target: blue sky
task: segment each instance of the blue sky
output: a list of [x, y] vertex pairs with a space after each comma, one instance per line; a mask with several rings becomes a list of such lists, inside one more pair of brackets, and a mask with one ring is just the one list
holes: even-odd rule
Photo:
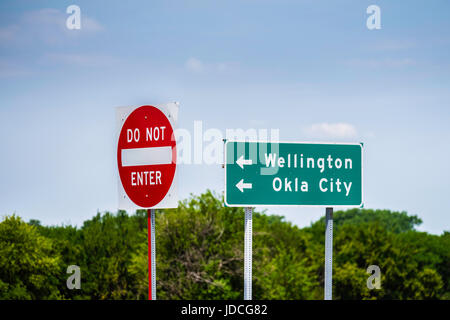
[[[450, 171], [448, 167], [450, 154], [450, 25], [448, 1], [273, 1], [269, 0], [213, 1], [16, 1], [0, 1], [0, 215], [15, 213], [26, 219], [38, 219], [47, 224], [81, 223], [99, 211], [117, 210], [117, 178], [115, 156], [115, 107], [180, 101], [180, 127], [192, 130], [194, 120], [202, 120], [204, 129], [255, 128], [279, 129], [282, 140], [365, 142], [364, 181], [365, 207], [398, 210], [418, 215], [424, 221], [420, 229], [437, 234], [450, 229]], [[182, 165], [179, 172], [180, 197], [185, 199], [190, 193], [199, 194], [208, 188], [223, 192], [223, 171], [218, 165]], [[306, 226], [323, 215], [325, 210], [314, 208], [271, 208], [268, 212], [282, 215], [299, 226]], [[81, 7], [81, 30], [68, 30], [66, 9], [71, 3]], [[374, 3], [381, 8], [381, 30], [368, 30], [366, 8]]]

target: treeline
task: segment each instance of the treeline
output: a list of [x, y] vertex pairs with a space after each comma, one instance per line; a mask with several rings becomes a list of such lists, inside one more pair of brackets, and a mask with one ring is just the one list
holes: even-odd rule
[[[148, 286], [147, 235], [147, 212], [142, 209], [132, 216], [124, 212], [98, 214], [79, 228], [71, 226], [43, 226], [36, 220], [25, 222], [15, 215], [6, 217], [0, 224], [0, 299], [146, 299]], [[438, 236], [416, 231], [415, 227], [421, 223], [420, 219], [405, 213], [382, 210], [353, 209], [334, 213], [334, 244], [333, 299], [450, 299], [450, 232]], [[210, 192], [183, 201], [177, 209], [156, 212], [157, 299], [243, 299], [243, 261], [244, 209], [223, 207], [221, 199]], [[253, 298], [258, 299], [323, 299], [324, 249], [324, 218], [301, 230], [279, 216], [254, 213], [253, 225]], [[69, 290], [66, 286], [68, 265], [78, 265], [81, 270], [81, 290]], [[381, 289], [368, 290], [366, 268], [371, 265], [378, 265], [381, 271]]]

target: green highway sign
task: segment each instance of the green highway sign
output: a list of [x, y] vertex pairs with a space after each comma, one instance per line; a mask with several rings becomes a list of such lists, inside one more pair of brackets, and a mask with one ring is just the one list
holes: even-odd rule
[[268, 142], [230, 141], [226, 140], [225, 145], [225, 205], [239, 207], [270, 206], [282, 206], [363, 207], [363, 143], [317, 143], [295, 142]]

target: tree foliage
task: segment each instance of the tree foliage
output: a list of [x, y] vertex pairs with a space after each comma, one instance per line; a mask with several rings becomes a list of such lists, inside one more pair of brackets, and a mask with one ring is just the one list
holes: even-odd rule
[[[98, 214], [78, 228], [71, 226], [42, 226], [38, 220], [31, 220], [27, 224], [15, 215], [7, 217], [0, 223], [0, 299], [147, 299], [148, 285], [147, 211], [139, 210], [131, 216], [124, 212]], [[445, 232], [439, 236], [416, 231], [415, 227], [422, 222], [418, 217], [386, 210], [353, 209], [334, 213], [334, 233], [333, 298], [338, 299], [450, 299], [450, 232]], [[244, 212], [242, 208], [224, 207], [220, 198], [209, 191], [181, 202], [178, 208], [156, 212], [157, 299], [243, 299], [243, 262]], [[324, 276], [324, 235], [325, 223], [323, 217], [302, 230], [279, 216], [256, 212], [253, 216], [253, 296], [258, 299], [322, 299]], [[69, 290], [66, 286], [68, 265], [78, 265], [81, 270], [81, 290]], [[371, 290], [366, 286], [369, 275], [366, 270], [371, 265], [378, 265], [381, 271], [381, 288]]]
[[23, 222], [20, 218], [13, 215], [0, 223], [0, 299], [56, 299], [61, 297], [58, 288], [59, 283], [58, 278], [58, 270], [61, 259], [59, 252], [55, 250], [50, 240], [40, 234], [35, 227]]

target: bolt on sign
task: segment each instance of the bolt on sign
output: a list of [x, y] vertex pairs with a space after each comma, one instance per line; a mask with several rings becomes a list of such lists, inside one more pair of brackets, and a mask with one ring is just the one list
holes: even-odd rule
[[118, 143], [117, 148], [117, 160], [119, 175], [119, 209], [134, 210], [140, 208], [177, 208], [176, 162], [177, 152], [174, 131], [177, 122], [178, 112], [178, 103], [170, 103], [165, 105], [152, 106], [147, 105], [136, 108], [128, 107], [117, 108]]
[[269, 206], [284, 206], [363, 207], [363, 143], [317, 143], [295, 142], [269, 142], [225, 141], [225, 205], [240, 207]]

